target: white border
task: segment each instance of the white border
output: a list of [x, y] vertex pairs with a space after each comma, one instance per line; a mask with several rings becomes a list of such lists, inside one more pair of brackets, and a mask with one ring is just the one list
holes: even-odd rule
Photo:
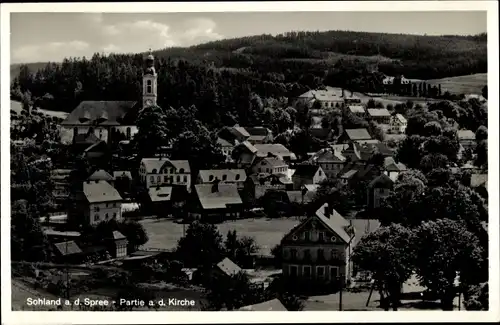
[[[142, 323], [145, 319], [149, 323], [256, 323], [315, 322], [319, 323], [346, 322], [411, 322], [415, 321], [432, 322], [498, 321], [500, 318], [498, 308], [500, 306], [499, 295], [499, 210], [497, 197], [498, 193], [498, 110], [499, 106], [498, 85], [498, 1], [410, 1], [378, 2], [374, 1], [346, 2], [268, 2], [182, 3], [128, 3], [118, 6], [114, 3], [44, 3], [22, 4], [1, 4], [1, 101], [3, 108], [1, 112], [1, 160], [2, 164], [1, 177], [2, 185], [1, 200], [5, 203], [1, 205], [2, 289], [2, 324], [47, 324], [68, 323], [81, 324], [104, 323], [109, 324], [132, 323]], [[227, 313], [197, 312], [12, 312], [10, 294], [10, 203], [10, 145], [9, 140], [10, 97], [9, 93], [10, 83], [10, 37], [10, 12], [148, 12], [209, 12], [268, 11], [415, 11], [487, 11], [488, 27], [488, 70], [489, 106], [493, 108], [489, 113], [489, 190], [491, 194], [489, 231], [490, 247], [490, 273], [489, 282], [490, 312], [452, 312], [430, 311], [400, 312], [301, 312], [297, 313], [283, 312], [231, 312]]]

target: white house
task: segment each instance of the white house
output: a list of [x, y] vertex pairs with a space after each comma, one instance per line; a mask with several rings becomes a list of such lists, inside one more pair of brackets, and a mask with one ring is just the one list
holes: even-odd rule
[[191, 187], [191, 172], [189, 162], [186, 160], [172, 160], [160, 157], [158, 158], [142, 158], [139, 169], [139, 176], [142, 183], [148, 188], [160, 185], [185, 185], [188, 191]]
[[83, 183], [83, 196], [85, 197], [85, 201], [83, 201], [81, 206], [84, 218], [84, 223], [94, 225], [104, 221], [106, 221], [114, 219], [118, 221], [122, 219], [121, 210], [122, 202], [122, 198], [116, 189], [107, 182], [102, 180], [90, 181], [90, 180]]
[[258, 163], [256, 163], [252, 170], [255, 174], [256, 173], [280, 174], [287, 175], [288, 171], [288, 166], [286, 162], [280, 159], [272, 157], [262, 158]]
[[402, 134], [404, 134], [406, 130], [407, 125], [407, 121], [405, 117], [399, 113], [392, 116], [391, 115], [390, 126], [391, 133]]

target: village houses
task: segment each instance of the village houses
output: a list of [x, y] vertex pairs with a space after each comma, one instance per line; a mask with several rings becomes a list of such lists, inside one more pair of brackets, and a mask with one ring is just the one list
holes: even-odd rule
[[191, 185], [191, 172], [190, 165], [188, 160], [172, 160], [161, 157], [156, 158], [143, 158], [140, 163], [139, 172], [140, 181], [148, 188], [160, 185], [184, 185], [188, 191], [190, 191]]

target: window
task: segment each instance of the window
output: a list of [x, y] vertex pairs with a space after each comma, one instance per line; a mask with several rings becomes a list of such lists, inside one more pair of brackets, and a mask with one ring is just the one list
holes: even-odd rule
[[167, 183], [168, 181], [168, 176], [164, 176], [164, 182]]
[[131, 137], [131, 128], [129, 127], [127, 127], [126, 132], [126, 136], [129, 141]]
[[212, 175], [209, 176], [209, 181], [213, 181], [214, 180], [214, 176]]
[[106, 220], [109, 219], [109, 214], [107, 213], [106, 212], [105, 217]]
[[262, 170], [259, 166], [258, 171], [259, 173], [263, 171]]
[[324, 259], [324, 250], [322, 249], [318, 249], [317, 252], [317, 259]]
[[161, 183], [161, 176], [157, 176], [157, 182], [160, 183]]
[[297, 266], [293, 265], [291, 266], [290, 267], [290, 276], [292, 277], [296, 277], [298, 274], [298, 270]]
[[304, 277], [310, 278], [311, 276], [311, 266], [303, 266], [303, 273]]
[[154, 176], [150, 176], [150, 182], [153, 183], [154, 183], [154, 179], [155, 181]]
[[338, 272], [338, 268], [336, 267], [330, 267], [330, 279], [332, 280], [337, 279], [338, 275], [339, 276]]
[[99, 214], [95, 214], [94, 217], [94, 221], [96, 221], [94, 222], [99, 221]]
[[188, 180], [186, 174], [183, 178], [183, 182], [186, 183], [187, 183]]
[[157, 174], [157, 169], [153, 169], [152, 172], [152, 174]]
[[227, 175], [224, 174], [222, 177], [222, 180], [225, 181], [227, 180]]
[[115, 213], [117, 212], [113, 213], [113, 218], [114, 220], [117, 216], [117, 213]]
[[99, 212], [99, 207], [97, 206], [95, 206], [94, 209], [95, 212]]
[[266, 173], [269, 173], [270, 171], [270, 169], [268, 168], [266, 168]]
[[318, 174], [321, 178], [322, 174], [322, 171], [320, 170], [319, 169]]
[[336, 249], [332, 249], [331, 252], [331, 259], [336, 260], [339, 258], [339, 254], [337, 250]]
[[324, 266], [317, 266], [316, 270], [317, 275], [319, 278], [323, 278], [325, 275], [325, 270]]
[[324, 241], [325, 236], [325, 232], [320, 231], [319, 234], [319, 241]]
[[102, 139], [102, 129], [99, 129], [99, 139]]
[[292, 259], [296, 259], [297, 257], [297, 250], [295, 249], [291, 249], [291, 257]]
[[304, 234], [305, 241], [309, 241], [310, 239], [310, 233], [309, 231], [305, 231]]
[[147, 80], [147, 88], [146, 92], [149, 94], [153, 93], [152, 92], [152, 82], [151, 80]]
[[309, 249], [305, 249], [304, 252], [304, 258], [305, 260], [309, 260], [311, 258], [311, 254]]
[[180, 168], [179, 173], [183, 174], [184, 173], [184, 169], [182, 168]]
[[73, 136], [76, 136], [78, 133], [78, 129], [79, 128], [75, 127], [73, 129]]
[[177, 183], [180, 183], [180, 179], [181, 179], [179, 175], [177, 175], [176, 180]]
[[235, 176], [235, 180], [239, 180], [240, 178], [240, 174], [236, 174]]

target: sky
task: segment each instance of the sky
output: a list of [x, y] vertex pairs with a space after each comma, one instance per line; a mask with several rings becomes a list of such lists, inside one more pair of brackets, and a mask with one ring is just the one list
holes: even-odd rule
[[135, 53], [175, 46], [189, 46], [219, 39], [264, 34], [277, 34], [290, 31], [342, 30], [437, 35], [449, 34], [462, 35], [478, 34], [487, 31], [486, 11], [386, 12], [281, 12], [153, 13], [11, 13], [11, 63], [59, 61], [66, 57], [91, 57], [93, 53]]

